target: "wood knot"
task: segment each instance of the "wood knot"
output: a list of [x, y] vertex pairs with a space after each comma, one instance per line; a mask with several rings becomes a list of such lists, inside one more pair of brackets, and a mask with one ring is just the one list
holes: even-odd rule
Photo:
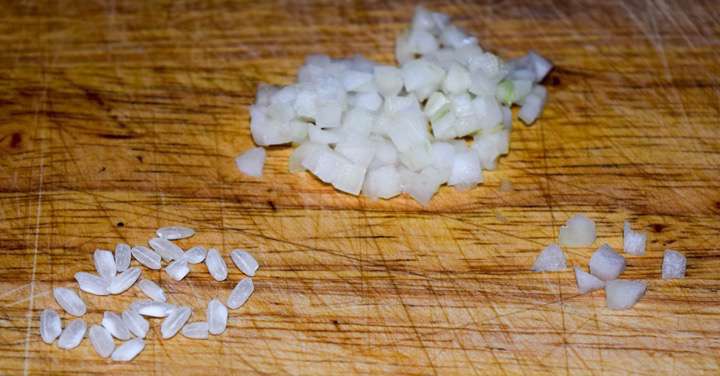
[[662, 224], [652, 224], [651, 226], [654, 232], [659, 233], [663, 231], [667, 226]]
[[18, 148], [20, 145], [22, 141], [22, 135], [18, 132], [16, 132], [11, 135], [10, 146], [12, 148]]

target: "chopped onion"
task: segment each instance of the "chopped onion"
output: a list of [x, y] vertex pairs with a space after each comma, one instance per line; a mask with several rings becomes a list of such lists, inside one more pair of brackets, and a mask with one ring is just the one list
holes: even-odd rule
[[261, 177], [266, 155], [265, 149], [261, 147], [257, 147], [249, 150], [236, 158], [236, 165], [240, 171], [249, 176], [257, 177]]
[[572, 247], [577, 247], [590, 246], [594, 242], [596, 235], [595, 223], [592, 220], [581, 214], [577, 214], [570, 218], [565, 225], [560, 228], [559, 233], [559, 239], [560, 245]]
[[633, 307], [644, 294], [646, 290], [646, 283], [640, 281], [624, 280], [613, 280], [608, 282], [605, 287], [606, 299], [606, 304], [608, 308], [618, 310], [625, 310]]
[[550, 244], [538, 255], [532, 268], [532, 271], [538, 272], [553, 271], [560, 271], [566, 269], [566, 257], [558, 245], [554, 244]]
[[398, 195], [402, 192], [400, 175], [394, 165], [386, 165], [369, 171], [366, 178], [363, 189], [363, 193], [372, 198], [379, 198], [388, 199]]
[[647, 234], [642, 232], [633, 231], [628, 221], [624, 221], [624, 252], [634, 255], [645, 255], [645, 247], [647, 238]]
[[[258, 87], [256, 102], [250, 108], [250, 129], [254, 142], [260, 146], [291, 144], [297, 146], [289, 158], [289, 171], [295, 172], [307, 171], [341, 191], [356, 195], [362, 192], [369, 197], [389, 199], [404, 191], [425, 206], [443, 183], [461, 190], [470, 188], [483, 181], [482, 171], [496, 168], [497, 159], [508, 152], [512, 122], [511, 105], [521, 105], [519, 118], [528, 124], [540, 117], [548, 93], [539, 83], [552, 67], [548, 60], [533, 52], [507, 63], [492, 53], [483, 50], [476, 39], [451, 23], [449, 16], [417, 7], [410, 28], [396, 37], [395, 55], [400, 67], [377, 64], [360, 56], [344, 59], [332, 59], [324, 55], [309, 55], [299, 70], [296, 84], [280, 87], [262, 84]], [[260, 176], [265, 155], [254, 149], [237, 159], [238, 167], [249, 175]], [[469, 148], [459, 137], [472, 136], [473, 141]]]
[[448, 181], [449, 185], [465, 187], [473, 186], [478, 183], [483, 181], [482, 169], [478, 155], [470, 149], [462, 152], [455, 154], [451, 171]]
[[574, 268], [575, 273], [576, 281], [579, 293], [584, 294], [591, 291], [601, 289], [605, 287], [605, 281], [602, 280], [578, 267]]
[[626, 264], [624, 257], [615, 252], [608, 244], [604, 244], [592, 255], [589, 264], [591, 273], [600, 279], [605, 281], [614, 280], [624, 271]]
[[676, 279], [685, 278], [686, 266], [687, 261], [685, 256], [678, 252], [673, 250], [667, 249], [664, 253], [663, 261], [662, 266], [662, 279]]

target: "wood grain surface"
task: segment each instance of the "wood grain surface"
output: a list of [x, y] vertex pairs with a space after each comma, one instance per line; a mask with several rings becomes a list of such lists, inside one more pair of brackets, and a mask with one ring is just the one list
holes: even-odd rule
[[[547, 80], [550, 99], [543, 118], [532, 127], [515, 126], [510, 153], [478, 188], [465, 193], [444, 187], [426, 209], [406, 197], [377, 202], [338, 193], [309, 175], [287, 173], [288, 148], [270, 148], [264, 179], [249, 178], [237, 172], [232, 158], [251, 145], [247, 114], [258, 82], [290, 83], [307, 53], [325, 53], [337, 58], [359, 53], [378, 61], [393, 63], [394, 38], [409, 23], [414, 2], [344, 1], [61, 1], [5, 1], [0, 12], [0, 374], [283, 374], [332, 375], [351, 374], [638, 374], [720, 374], [720, 19], [717, 1], [427, 1], [426, 7], [451, 14], [461, 27], [478, 36], [483, 46], [510, 59], [535, 48], [557, 65]], [[184, 224], [198, 229], [198, 235], [179, 244], [215, 246], [226, 253], [237, 247], [249, 248], [262, 265], [255, 279], [256, 291], [247, 305], [231, 313], [227, 333], [207, 341], [159, 340], [159, 322], [154, 320], [145, 351], [132, 363], [114, 363], [97, 357], [87, 340], [71, 352], [41, 342], [37, 318], [44, 307], [58, 308], [49, 291], [56, 286], [73, 286], [76, 271], [92, 271], [91, 252], [123, 242], [143, 245], [159, 225]], [[606, 310], [603, 291], [578, 296], [572, 272], [529, 273], [535, 254], [556, 238], [560, 224], [577, 212], [587, 213], [599, 225], [596, 246], [606, 242], [620, 249], [623, 219], [649, 232], [648, 254], [630, 258], [623, 278], [647, 280], [648, 292], [632, 311]], [[197, 265], [183, 282], [171, 282], [164, 272], [142, 272], [168, 290], [172, 302], [193, 306], [195, 319], [202, 320], [207, 300], [226, 296], [242, 274], [232, 267], [227, 282], [213, 282], [203, 265]], [[141, 295], [136, 287], [120, 297], [83, 296], [89, 306], [88, 323], [98, 323], [104, 310], [121, 310]], [[686, 280], [660, 281], [662, 252], [670, 246], [689, 258]], [[567, 249], [570, 264], [586, 265], [593, 248]], [[513, 182], [510, 193], [499, 190], [502, 178]]]

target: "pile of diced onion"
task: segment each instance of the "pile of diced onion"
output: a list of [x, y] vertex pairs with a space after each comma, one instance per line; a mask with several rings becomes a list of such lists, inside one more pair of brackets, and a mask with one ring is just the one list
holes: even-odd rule
[[[297, 83], [282, 87], [259, 85], [256, 102], [250, 109], [252, 137], [259, 146], [290, 144], [297, 146], [289, 160], [290, 172], [309, 171], [321, 180], [346, 193], [388, 199], [405, 192], [422, 204], [427, 204], [443, 183], [464, 190], [483, 182], [483, 170], [494, 170], [498, 156], [508, 153], [512, 118], [510, 106], [520, 105], [519, 117], [525, 124], [532, 124], [540, 115], [547, 97], [546, 89], [540, 83], [552, 67], [550, 62], [534, 52], [507, 62], [480, 47], [478, 41], [451, 23], [448, 16], [417, 7], [410, 29], [397, 38], [395, 55], [400, 67], [378, 64], [360, 57], [335, 60], [323, 55], [310, 55], [298, 73]], [[238, 169], [249, 175], [261, 177], [265, 156], [264, 148], [253, 148], [237, 158]]]

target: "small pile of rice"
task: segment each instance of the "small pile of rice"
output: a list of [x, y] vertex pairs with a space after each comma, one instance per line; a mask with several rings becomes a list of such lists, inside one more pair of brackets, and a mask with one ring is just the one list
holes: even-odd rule
[[[142, 279], [137, 284], [140, 291], [151, 300], [136, 300], [124, 311], [120, 313], [105, 310], [101, 323], [92, 325], [88, 330], [86, 322], [82, 318], [87, 312], [87, 305], [75, 290], [63, 287], [53, 288], [53, 295], [58, 305], [68, 314], [77, 317], [63, 328], [61, 316], [51, 308], [43, 310], [40, 316], [40, 334], [44, 343], [51, 344], [57, 339], [57, 347], [68, 350], [79, 346], [87, 332], [90, 343], [99, 356], [117, 361], [131, 361], [145, 348], [144, 340], [151, 326], [146, 318], [163, 318], [160, 332], [163, 339], [169, 339], [180, 333], [187, 338], [206, 339], [211, 335], [221, 335], [226, 329], [229, 309], [235, 310], [245, 304], [254, 290], [252, 279], [259, 267], [254, 257], [244, 250], [236, 249], [230, 253], [232, 261], [242, 273], [248, 276], [237, 283], [224, 304], [217, 298], [211, 300], [207, 305], [205, 321], [189, 322], [193, 312], [192, 308], [168, 303], [165, 290], [152, 280]], [[214, 281], [224, 281], [228, 275], [228, 269], [222, 255], [215, 249], [206, 250], [201, 246], [195, 246], [186, 251], [171, 241], [192, 237], [196, 232], [188, 227], [173, 226], [157, 229], [157, 237], [148, 241], [149, 248], [145, 246], [136, 246], [132, 248], [126, 244], [118, 244], [114, 253], [99, 249], [94, 252], [93, 257], [96, 274], [87, 272], [77, 272], [75, 278], [81, 291], [98, 296], [105, 296], [123, 293], [132, 287], [141, 276], [141, 266], [131, 266], [133, 257], [140, 265], [156, 270], [162, 268], [162, 261], [166, 262], [165, 270], [174, 282], [182, 280], [190, 271], [189, 264], [205, 263]], [[115, 339], [122, 341], [116, 348]]]

